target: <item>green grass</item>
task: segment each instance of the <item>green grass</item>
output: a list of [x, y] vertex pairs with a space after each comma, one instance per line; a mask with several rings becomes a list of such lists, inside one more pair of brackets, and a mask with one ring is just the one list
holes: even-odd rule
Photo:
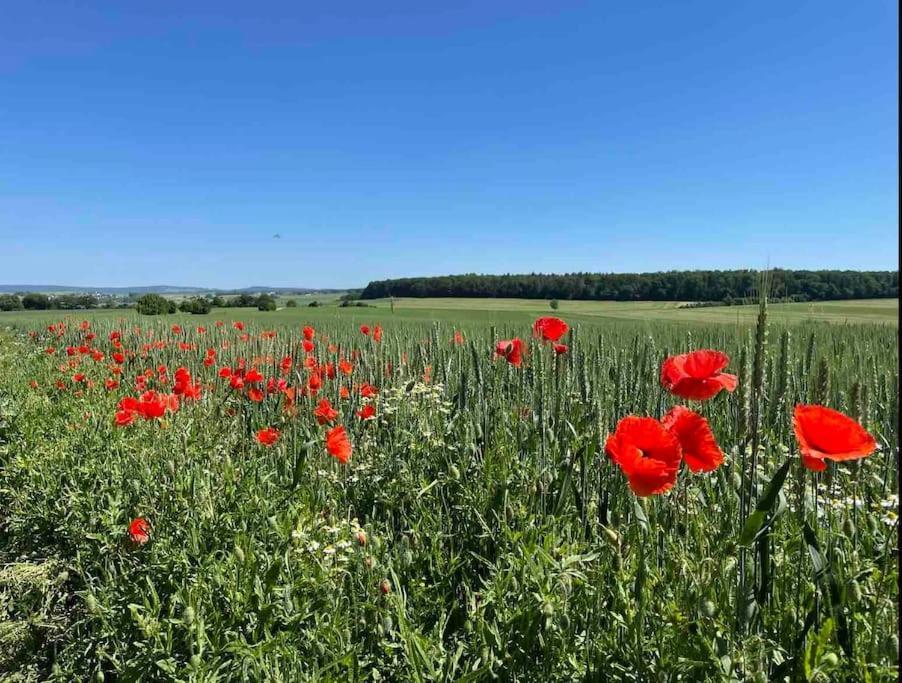
[[[165, 318], [205, 325], [214, 320], [259, 320], [260, 324], [283, 325], [297, 324], [307, 320], [348, 320], [357, 322], [432, 321], [448, 323], [509, 325], [526, 323], [541, 315], [561, 315], [576, 323], [589, 326], [605, 325], [615, 320], [652, 324], [663, 321], [691, 324], [717, 323], [736, 326], [753, 326], [757, 312], [756, 306], [681, 308], [674, 302], [618, 302], [562, 301], [556, 314], [544, 300], [432, 298], [428, 299], [395, 299], [393, 314], [388, 300], [376, 300], [365, 302], [374, 308], [337, 307], [337, 296], [313, 297], [325, 305], [310, 309], [302, 297], [295, 297], [299, 304], [297, 308], [264, 313], [251, 309], [216, 309], [207, 316], [173, 315]], [[898, 299], [878, 299], [823, 302], [804, 304], [775, 304], [770, 306], [769, 315], [773, 322], [790, 324], [827, 322], [837, 324], [869, 323], [898, 326]], [[136, 315], [130, 310], [96, 310], [92, 311], [33, 311], [0, 313], [0, 325], [55, 320], [68, 317], [104, 320], [131, 319]]]
[[[29, 681], [136, 680], [195, 681], [658, 681], [889, 681], [898, 678], [898, 500], [898, 350], [895, 325], [852, 322], [868, 302], [824, 304], [836, 325], [798, 309], [771, 307], [766, 338], [746, 319], [694, 319], [739, 309], [676, 310], [671, 304], [562, 303], [558, 314], [573, 325], [562, 357], [530, 338], [532, 320], [550, 312], [544, 302], [417, 300], [370, 308], [222, 309], [205, 316], [138, 317], [131, 310], [0, 314], [0, 678]], [[706, 417], [726, 456], [723, 466], [707, 475], [682, 471], [673, 491], [639, 499], [604, 452], [605, 439], [625, 415], [660, 417], [681, 400], [665, 392], [659, 381], [661, 362], [671, 354], [706, 346], [726, 351], [740, 388], [691, 407]], [[820, 402], [855, 416], [877, 438], [881, 449], [865, 460], [833, 464], [821, 475], [802, 468], [790, 420], [795, 404]], [[355, 358], [353, 375], [326, 379], [317, 398], [300, 396], [292, 413], [278, 391], [256, 403], [219, 376], [217, 368], [245, 361], [273, 379], [284, 355], [296, 360], [285, 381], [298, 390], [309, 380], [299, 343], [303, 323], [317, 327], [315, 362]], [[118, 400], [136, 394], [135, 377], [185, 366], [203, 386], [203, 397], [162, 418], [114, 426]], [[355, 448], [347, 466], [330, 458], [312, 409], [323, 396], [334, 404]], [[496, 340], [516, 335], [528, 340], [529, 352], [521, 369], [491, 357]], [[123, 333], [122, 387], [110, 389], [113, 330]], [[135, 548], [126, 539], [129, 522], [140, 515], [151, 522], [150, 543]], [[361, 383], [378, 386], [375, 420], [360, 422]], [[742, 531], [758, 504], [766, 523], [758, 537], [742, 541]], [[282, 431], [277, 445], [263, 448], [253, 435], [267, 425]], [[386, 328], [381, 344], [360, 333], [361, 322]], [[101, 359], [64, 350], [84, 343], [104, 354]], [[766, 505], [766, 486], [783, 473], [786, 482]], [[69, 327], [58, 339], [45, 326], [65, 317]], [[95, 338], [89, 342], [79, 321], [89, 319]], [[464, 344], [450, 343], [455, 329], [464, 331]], [[216, 350], [215, 364], [201, 363], [209, 348]], [[890, 305], [878, 302], [886, 324]], [[246, 322], [244, 334], [227, 323]]]

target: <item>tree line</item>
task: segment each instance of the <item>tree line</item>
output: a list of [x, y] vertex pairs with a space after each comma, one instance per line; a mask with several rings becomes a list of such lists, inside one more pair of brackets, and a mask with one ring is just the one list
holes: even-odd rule
[[0, 294], [0, 311], [31, 310], [70, 310], [87, 309], [103, 307], [111, 308], [124, 306], [123, 302], [112, 297], [99, 297], [93, 294], [65, 294], [50, 296], [46, 294], [35, 292], [23, 292], [25, 293]]
[[[157, 314], [174, 313], [178, 310], [189, 313], [204, 314], [208, 313], [214, 308], [256, 308], [262, 311], [271, 311], [277, 308], [277, 301], [272, 295], [264, 293], [253, 295], [245, 293], [229, 297], [225, 297], [217, 295], [192, 297], [178, 302], [157, 294], [131, 295], [126, 299], [109, 296], [101, 297], [94, 294], [68, 294], [52, 295], [36, 292], [21, 292], [9, 294], [0, 294], [0, 311], [37, 310], [70, 310], [104, 308], [128, 308], [135, 307], [141, 314]], [[296, 302], [290, 300], [286, 303], [290, 307], [296, 306]]]
[[[602, 273], [482, 275], [472, 274], [392, 279], [370, 282], [361, 294], [361, 298], [368, 299], [391, 297], [457, 297], [635, 301], [639, 300], [717, 302], [725, 304], [740, 303], [757, 295], [762, 273], [752, 270], [715, 270], [711, 271], [675, 271], [629, 274], [610, 274]], [[776, 270], [770, 270], [769, 296], [784, 301], [812, 301], [898, 297], [898, 271]]]

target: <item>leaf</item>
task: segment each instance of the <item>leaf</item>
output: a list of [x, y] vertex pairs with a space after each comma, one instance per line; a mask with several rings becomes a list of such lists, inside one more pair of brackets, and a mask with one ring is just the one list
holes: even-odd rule
[[778, 495], [784, 484], [792, 460], [787, 460], [776, 472], [758, 501], [754, 512], [747, 518], [739, 539], [739, 544], [747, 546], [753, 542], [761, 531], [769, 515], [774, 509], [778, 499]]
[[835, 616], [837, 639], [845, 655], [851, 659], [853, 652], [852, 637], [847, 618], [843, 608], [838, 582], [820, 548], [815, 532], [806, 520], [803, 526], [803, 534], [815, 571], [815, 580], [821, 593], [831, 606]]

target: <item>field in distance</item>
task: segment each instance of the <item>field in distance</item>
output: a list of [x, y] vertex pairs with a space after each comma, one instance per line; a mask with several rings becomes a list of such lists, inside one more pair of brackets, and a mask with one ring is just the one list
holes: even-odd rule
[[[215, 309], [207, 316], [195, 316], [179, 313], [165, 318], [201, 321], [212, 318], [227, 320], [263, 318], [275, 324], [341, 318], [370, 322], [386, 321], [390, 319], [445, 322], [449, 324], [484, 323], [500, 325], [530, 323], [540, 315], [558, 315], [572, 323], [595, 325], [617, 320], [644, 322], [682, 322], [692, 324], [716, 323], [738, 325], [754, 324], [757, 313], [757, 305], [684, 308], [676, 302], [561, 301], [555, 312], [545, 300], [485, 298], [414, 298], [394, 299], [394, 314], [389, 299], [363, 301], [365, 306], [338, 307], [337, 296], [317, 296], [320, 307], [309, 307], [307, 297], [296, 297], [297, 308], [283, 308], [285, 299], [279, 298], [279, 311], [263, 313], [251, 308], [233, 308]], [[769, 319], [776, 323], [824, 322], [842, 324], [870, 323], [898, 326], [898, 299], [874, 299], [782, 304], [769, 305]], [[116, 318], [137, 316], [132, 309], [97, 309], [89, 311], [24, 311], [0, 313], [0, 324], [32, 321], [37, 319], [55, 320], [69, 317]]]
[[[560, 301], [556, 315], [566, 316], [587, 322], [598, 322], [597, 318], [612, 318], [645, 321], [658, 320], [709, 323], [754, 323], [758, 310], [756, 305], [685, 308], [674, 302]], [[404, 316], [449, 319], [473, 316], [484, 319], [497, 318], [500, 323], [520, 314], [524, 320], [539, 314], [552, 315], [548, 300], [472, 298], [406, 298], [394, 300], [395, 314]], [[769, 305], [769, 315], [773, 321], [788, 322], [876, 323], [898, 325], [898, 299], [872, 299], [801, 303], [783, 303]], [[386, 299], [367, 302], [387, 309], [391, 303]]]

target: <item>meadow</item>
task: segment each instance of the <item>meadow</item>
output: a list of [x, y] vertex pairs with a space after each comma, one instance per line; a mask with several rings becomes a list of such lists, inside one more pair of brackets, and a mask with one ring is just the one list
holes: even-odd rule
[[[428, 299], [373, 302], [372, 308], [215, 309], [211, 314], [140, 317], [129, 311], [0, 313], [0, 670], [9, 680], [404, 681], [890, 681], [898, 677], [898, 323], [895, 300], [691, 309], [656, 303], [562, 302], [556, 312], [540, 301]], [[792, 422], [798, 404], [826, 405], [862, 425], [877, 443], [863, 458], [812, 461]], [[711, 395], [689, 393], [661, 377], [668, 358], [707, 348], [725, 353], [736, 382]], [[646, 477], [620, 456], [629, 415], [666, 443], [669, 470]], [[702, 465], [666, 423], [682, 405], [711, 427]], [[533, 327], [535, 319], [553, 314], [570, 325], [560, 338]]]

